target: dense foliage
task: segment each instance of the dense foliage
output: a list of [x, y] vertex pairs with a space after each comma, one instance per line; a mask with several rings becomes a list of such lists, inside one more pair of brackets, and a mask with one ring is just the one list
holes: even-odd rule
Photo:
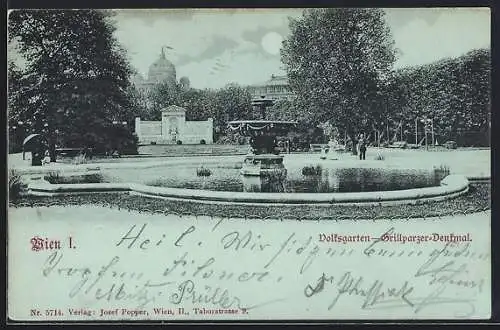
[[146, 113], [140, 118], [147, 120], [160, 120], [161, 116], [161, 110], [166, 107], [173, 104], [186, 108], [186, 120], [206, 120], [213, 117], [214, 123], [214, 139], [217, 140], [222, 136], [228, 136], [227, 123], [232, 120], [239, 120], [252, 119], [254, 115], [251, 104], [251, 95], [246, 89], [236, 84], [232, 84], [220, 89], [205, 89], [201, 90], [187, 87], [181, 82], [174, 86], [167, 83], [161, 83], [157, 85], [146, 95], [142, 96], [150, 106]]
[[291, 34], [285, 42], [282, 51], [282, 59], [287, 71], [291, 87], [297, 96], [296, 101], [275, 104], [273, 116], [278, 119], [296, 119], [310, 126], [324, 126], [326, 122], [332, 125], [341, 139], [345, 133], [352, 139], [360, 132], [366, 133], [371, 141], [380, 140], [387, 142], [402, 140], [420, 143], [424, 135], [424, 118], [433, 119], [436, 141], [441, 144], [451, 139], [463, 146], [480, 146], [489, 145], [490, 91], [490, 79], [491, 61], [489, 51], [484, 49], [472, 51], [458, 58], [448, 59], [416, 67], [393, 70], [396, 54], [392, 37], [384, 19], [384, 12], [380, 9], [354, 9], [339, 8], [305, 10], [302, 17], [290, 21]]
[[[99, 152], [124, 145], [132, 152], [136, 151], [135, 142], [131, 129], [133, 122], [135, 104], [129, 80], [131, 70], [124, 53], [113, 36], [114, 29], [110, 12], [98, 10], [17, 10], [10, 13], [8, 19], [8, 40], [19, 45], [19, 53], [23, 56], [25, 63], [21, 66], [9, 63], [9, 112], [10, 140], [14, 147], [18, 147], [23, 137], [31, 133], [43, 133], [48, 137], [52, 161], [55, 161], [55, 144], [66, 147], [90, 147]], [[124, 131], [118, 137], [115, 130]]]
[[[473, 146], [482, 146], [489, 145], [489, 139], [491, 99], [490, 73], [491, 67], [491, 59], [489, 50], [481, 49], [471, 51], [463, 56], [452, 59], [444, 59], [435, 63], [395, 71], [391, 80], [388, 103], [393, 127], [402, 118], [403, 130], [406, 134], [405, 138], [410, 141], [414, 138], [415, 118], [420, 126], [419, 120], [423, 118], [433, 118], [435, 134], [439, 143], [443, 143], [449, 140], [457, 141], [458, 145]], [[421, 125], [418, 140], [422, 139], [423, 129]]]
[[[351, 139], [361, 130], [368, 125], [368, 119], [385, 116], [381, 113], [385, 108], [380, 106], [383, 88], [395, 58], [394, 43], [389, 30], [385, 23], [383, 9], [359, 9], [337, 8], [335, 9], [315, 9], [305, 10], [301, 18], [290, 20], [291, 35], [284, 42], [281, 56], [286, 68], [292, 90], [297, 94], [297, 102], [303, 104], [309, 124], [319, 124], [333, 119], [336, 126], [346, 131]], [[378, 125], [378, 121], [372, 120], [371, 125]]]

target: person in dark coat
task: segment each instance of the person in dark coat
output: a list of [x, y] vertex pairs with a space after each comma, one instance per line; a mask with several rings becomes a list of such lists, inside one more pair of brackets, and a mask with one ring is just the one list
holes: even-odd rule
[[359, 153], [359, 159], [361, 160], [365, 160], [367, 147], [367, 142], [365, 136], [364, 138], [364, 134], [360, 134], [358, 141]]

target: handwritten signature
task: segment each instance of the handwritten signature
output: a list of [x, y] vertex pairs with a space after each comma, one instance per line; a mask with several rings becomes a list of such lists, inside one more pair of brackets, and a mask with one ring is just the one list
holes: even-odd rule
[[[71, 299], [79, 295], [90, 295], [98, 301], [102, 300], [109, 301], [134, 301], [138, 303], [137, 307], [141, 308], [156, 302], [165, 296], [169, 297], [170, 302], [177, 305], [187, 302], [197, 305], [204, 306], [210, 305], [225, 308], [235, 307], [244, 310], [255, 309], [284, 299], [273, 299], [252, 305], [245, 305], [240, 297], [230, 294], [227, 289], [206, 285], [198, 287], [195, 281], [191, 279], [182, 281], [175, 289], [165, 290], [165, 288], [178, 283], [174, 281], [153, 282], [150, 278], [144, 281], [142, 273], [128, 272], [120, 272], [116, 268], [120, 261], [119, 257], [115, 256], [97, 272], [93, 271], [87, 267], [76, 268], [59, 266], [63, 257], [60, 252], [55, 252], [47, 258], [42, 272], [43, 276], [49, 276], [53, 272], [60, 276], [77, 280], [76, 284], [72, 287], [68, 294]], [[263, 274], [259, 274], [258, 279], [262, 278]], [[245, 280], [238, 276], [239, 281]]]
[[48, 276], [53, 272], [60, 276], [71, 279], [76, 279], [76, 282], [69, 292], [68, 297], [73, 298], [81, 294], [93, 296], [96, 300], [117, 301], [123, 301], [128, 300], [137, 302], [139, 307], [143, 307], [148, 304], [154, 302], [158, 295], [158, 288], [174, 283], [175, 282], [152, 282], [151, 279], [143, 279], [143, 273], [118, 271], [115, 267], [119, 264], [120, 258], [115, 256], [97, 272], [92, 270], [88, 267], [68, 267], [60, 266], [63, 255], [59, 252], [54, 252], [47, 258], [42, 271], [43, 276]]
[[472, 296], [464, 298], [449, 297], [444, 295], [448, 288], [452, 286], [468, 289], [468, 294], [472, 288], [481, 291], [485, 280], [470, 280], [457, 277], [468, 274], [467, 264], [456, 265], [455, 261], [438, 262], [438, 252], [427, 260], [416, 271], [412, 278], [417, 279], [426, 277], [430, 278], [427, 284], [431, 291], [426, 293], [416, 287], [409, 279], [396, 286], [388, 285], [381, 279], [367, 280], [364, 275], [355, 275], [350, 271], [345, 272], [337, 278], [323, 273], [314, 284], [308, 284], [304, 289], [304, 295], [309, 298], [325, 291], [326, 285], [333, 287], [336, 291], [327, 309], [332, 310], [343, 296], [355, 296], [362, 297], [361, 309], [378, 309], [411, 308], [416, 315], [431, 306], [444, 304], [462, 307], [462, 314], [456, 316], [467, 317], [473, 315], [475, 311], [474, 299]]

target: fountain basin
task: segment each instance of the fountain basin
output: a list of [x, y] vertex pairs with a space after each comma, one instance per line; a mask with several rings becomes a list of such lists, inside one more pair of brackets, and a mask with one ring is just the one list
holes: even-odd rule
[[286, 170], [283, 164], [283, 156], [279, 155], [266, 154], [264, 155], [257, 155], [249, 154], [251, 155], [246, 155], [240, 172], [244, 176], [264, 176], [275, 175], [286, 176]]
[[441, 181], [441, 186], [393, 191], [334, 193], [273, 193], [214, 191], [191, 189], [156, 187], [133, 183], [103, 183], [81, 184], [55, 184], [34, 182], [29, 185], [29, 194], [40, 196], [54, 196], [72, 194], [107, 192], [123, 192], [157, 198], [189, 201], [196, 203], [215, 203], [257, 205], [330, 205], [334, 204], [351, 205], [381, 205], [416, 204], [428, 201], [438, 201], [456, 197], [467, 192], [469, 188], [469, 181], [464, 175], [449, 175]]

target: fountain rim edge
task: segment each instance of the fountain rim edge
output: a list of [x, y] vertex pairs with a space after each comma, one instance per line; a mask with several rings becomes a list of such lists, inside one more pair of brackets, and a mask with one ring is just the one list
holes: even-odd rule
[[240, 120], [238, 121], [231, 121], [227, 123], [230, 124], [237, 124], [256, 123], [275, 124], [290, 124], [295, 125], [299, 122], [291, 121], [282, 121], [264, 120]]

